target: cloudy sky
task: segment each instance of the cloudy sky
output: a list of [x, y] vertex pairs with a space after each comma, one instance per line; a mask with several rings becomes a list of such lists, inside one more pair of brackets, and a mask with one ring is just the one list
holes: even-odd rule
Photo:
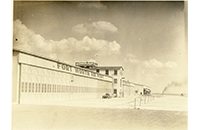
[[124, 77], [132, 82], [144, 84], [151, 87], [153, 92], [162, 92], [165, 87], [173, 82], [180, 84], [187, 82], [187, 52], [188, 48], [187, 37], [187, 9], [184, 2], [98, 2], [57, 2], [14, 2], [13, 15], [13, 47], [25, 50], [74, 65], [75, 61], [90, 61], [94, 60], [101, 66], [106, 66], [110, 65], [115, 66], [123, 66], [125, 72]]

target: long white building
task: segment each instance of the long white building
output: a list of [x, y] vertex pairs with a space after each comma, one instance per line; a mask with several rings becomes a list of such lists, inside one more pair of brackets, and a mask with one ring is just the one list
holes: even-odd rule
[[95, 63], [81, 62], [75, 64], [77, 65], [70, 65], [62, 62], [21, 50], [13, 49], [13, 65], [12, 72], [13, 70], [12, 81], [12, 103], [18, 103], [16, 104], [25, 103], [40, 103], [44, 102], [65, 101], [77, 99], [90, 98], [101, 98], [105, 93], [109, 93], [111, 95], [115, 95], [118, 97], [122, 97], [131, 96], [137, 94], [149, 94], [149, 89], [143, 85], [137, 84], [130, 82], [123, 77], [124, 70], [122, 66], [99, 66]]
[[112, 93], [113, 89], [113, 79], [111, 76], [98, 73], [94, 72], [90, 70], [71, 65], [58, 61], [54, 60], [41, 56], [36, 55], [28, 52], [14, 49], [13, 52], [13, 67], [12, 72], [13, 70], [12, 85], [12, 103], [36, 103], [56, 101], [64, 101], [82, 98], [101, 98], [102, 95], [106, 93]]
[[137, 96], [146, 94], [150, 94], [149, 88], [144, 85], [140, 84], [137, 84], [130, 81], [126, 79], [125, 80], [124, 74], [124, 70], [122, 66], [98, 66], [98, 64], [94, 62], [76, 62], [75, 65], [80, 67], [90, 69], [88, 70], [93, 70], [95, 72], [102, 74], [108, 75], [112, 77], [113, 77], [113, 94], [117, 95], [117, 97]]

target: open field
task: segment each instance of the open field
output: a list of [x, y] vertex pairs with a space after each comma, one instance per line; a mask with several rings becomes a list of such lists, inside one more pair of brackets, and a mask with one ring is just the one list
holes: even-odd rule
[[[177, 107], [179, 103], [179, 109], [184, 104], [183, 100], [187, 102], [186, 97], [170, 96], [164, 96], [162, 97], [158, 97], [151, 101], [145, 104], [142, 104], [140, 109], [134, 109], [132, 103], [127, 99], [100, 99], [96, 99], [96, 105], [93, 101], [95, 100], [82, 101], [82, 104], [78, 104], [81, 102], [76, 101], [70, 102], [63, 105], [59, 104], [55, 105], [48, 105], [50, 104], [42, 105], [12, 105], [12, 129], [15, 130], [165, 130], [187, 130], [188, 116], [187, 111], [171, 109], [167, 109], [161, 110], [168, 101], [168, 107], [170, 106], [170, 102], [172, 102], [171, 107]], [[92, 107], [92, 101], [95, 104]], [[151, 107], [154, 105], [156, 107]], [[177, 101], [177, 103], [174, 102]], [[165, 104], [162, 103], [165, 102]]]

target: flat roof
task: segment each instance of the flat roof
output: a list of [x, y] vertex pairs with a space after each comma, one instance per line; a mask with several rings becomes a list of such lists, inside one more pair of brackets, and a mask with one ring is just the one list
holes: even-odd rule
[[122, 70], [124, 70], [122, 66], [95, 66], [97, 67], [93, 68], [92, 69], [96, 70], [94, 69], [104, 70], [108, 69], [109, 70], [118, 70], [122, 68]]
[[[79, 68], [90, 72], [94, 72], [92, 70], [84, 68], [82, 68], [78, 66], [71, 65], [67, 63], [65, 63], [61, 61], [53, 59], [51, 59], [51, 58], [36, 54], [35, 53], [20, 49], [13, 48], [13, 51], [15, 51], [30, 55], [36, 57], [47, 60], [54, 62], [55, 62], [68, 65], [75, 68]], [[98, 73], [98, 74], [103, 75], [108, 77], [112, 77], [111, 76], [103, 74]], [[97, 73], [96, 71], [95, 73]]]
[[138, 86], [144, 86], [142, 87], [150, 89], [150, 87], [142, 84], [133, 83]]

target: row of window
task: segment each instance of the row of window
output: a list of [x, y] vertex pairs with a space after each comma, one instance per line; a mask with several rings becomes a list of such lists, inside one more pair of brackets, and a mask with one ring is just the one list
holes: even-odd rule
[[66, 93], [64, 92], [71, 93], [98, 93], [109, 92], [111, 89], [96, 88], [88, 87], [70, 86], [62, 85], [50, 84], [38, 83], [34, 83], [22, 82], [21, 85], [21, 92], [24, 93]]
[[[109, 75], [109, 70], [105, 70], [105, 74], [108, 75]], [[114, 71], [114, 75], [117, 75], [117, 72], [119, 71], [115, 70]], [[95, 71], [98, 73], [101, 71], [98, 69]]]
[[[32, 75], [33, 74], [28, 75], [22, 74], [22, 81], [31, 82], [37, 82], [53, 84], [71, 84], [73, 81], [73, 85], [76, 86], [81, 86], [83, 84], [86, 86], [91, 87], [95, 85], [96, 85], [97, 82], [106, 82], [104, 81], [96, 80], [95, 78], [95, 80], [91, 78], [87, 78], [78, 76], [71, 75], [67, 77], [64, 77], [64, 76], [60, 78], [61, 77], [56, 78], [55, 76], [53, 79], [53, 77]], [[97, 74], [97, 77], [103, 78], [100, 76], [102, 76], [101, 74]], [[107, 80], [106, 78], [105, 80]]]
[[114, 83], [117, 84], [117, 79], [114, 79]]

